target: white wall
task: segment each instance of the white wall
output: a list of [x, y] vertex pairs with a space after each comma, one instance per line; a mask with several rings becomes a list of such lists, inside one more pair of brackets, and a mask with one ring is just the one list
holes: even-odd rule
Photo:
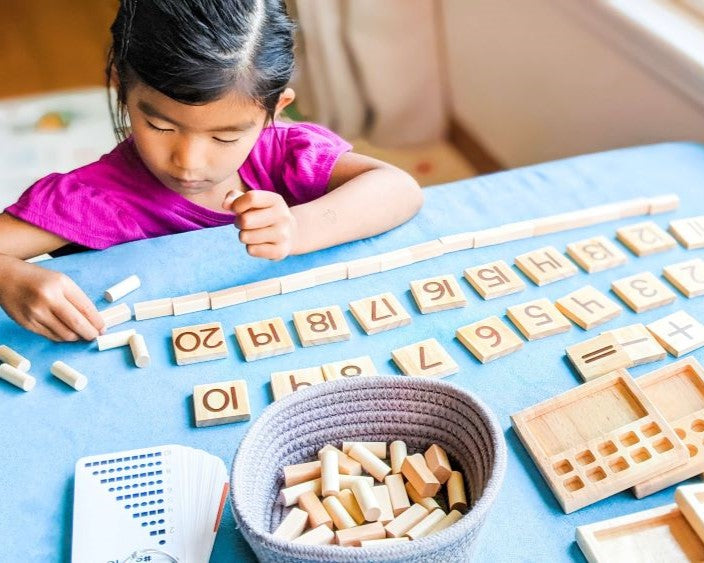
[[555, 4], [564, 0], [443, 0], [444, 23], [447, 35], [448, 75], [452, 113], [459, 124], [475, 135], [494, 156], [509, 167], [613, 148], [669, 140], [704, 140], [704, 108], [601, 36], [579, 19]]

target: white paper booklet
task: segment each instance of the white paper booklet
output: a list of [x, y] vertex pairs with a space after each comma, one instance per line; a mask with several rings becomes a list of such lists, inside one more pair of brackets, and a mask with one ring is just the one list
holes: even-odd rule
[[155, 447], [81, 458], [76, 462], [72, 549], [72, 563], [105, 563], [178, 561], [184, 563], [208, 562], [212, 549], [229, 488], [227, 471], [222, 460], [204, 451], [178, 445], [166, 445]]

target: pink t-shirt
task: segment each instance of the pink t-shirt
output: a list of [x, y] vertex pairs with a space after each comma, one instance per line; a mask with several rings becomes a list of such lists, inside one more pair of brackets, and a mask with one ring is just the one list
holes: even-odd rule
[[[233, 216], [205, 208], [187, 199], [163, 185], [143, 164], [133, 144], [129, 138], [95, 162], [65, 174], [54, 173], [39, 180], [23, 193], [18, 202], [6, 209], [9, 214], [75, 243], [89, 248], [100, 249], [125, 242], [233, 223]], [[241, 179], [251, 189], [273, 191], [281, 194], [289, 206], [309, 202], [323, 195], [326, 191], [334, 165], [341, 154], [351, 149], [351, 145], [324, 127], [308, 123], [279, 123], [265, 128], [239, 171]]]

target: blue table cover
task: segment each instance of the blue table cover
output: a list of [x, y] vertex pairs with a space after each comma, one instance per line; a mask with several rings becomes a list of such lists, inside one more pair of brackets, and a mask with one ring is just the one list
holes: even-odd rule
[[[229, 469], [234, 452], [251, 422], [196, 429], [192, 409], [193, 385], [242, 378], [248, 382], [253, 420], [271, 403], [270, 373], [369, 354], [381, 373], [401, 374], [391, 360], [391, 350], [434, 335], [462, 368], [447, 380], [478, 395], [495, 412], [505, 432], [509, 455], [505, 483], [479, 539], [477, 561], [584, 561], [574, 539], [576, 526], [673, 502], [673, 487], [639, 501], [628, 490], [565, 516], [510, 424], [509, 415], [578, 385], [581, 381], [563, 354], [565, 347], [609, 329], [636, 322], [646, 323], [683, 308], [704, 322], [703, 299], [688, 300], [679, 294], [674, 304], [638, 315], [625, 308], [619, 317], [587, 333], [575, 325], [569, 332], [526, 344], [522, 350], [483, 366], [454, 338], [455, 328], [492, 315], [504, 316], [506, 307], [544, 296], [553, 300], [589, 283], [608, 294], [611, 281], [646, 269], [659, 275], [664, 265], [700, 256], [702, 251], [675, 250], [640, 258], [630, 254], [626, 266], [590, 275], [582, 271], [570, 278], [540, 288], [528, 281], [524, 292], [488, 301], [482, 300], [464, 280], [460, 280], [470, 303], [465, 308], [420, 315], [409, 292], [409, 281], [450, 272], [461, 279], [464, 268], [499, 259], [511, 263], [516, 255], [550, 244], [564, 252], [567, 243], [600, 234], [615, 239], [615, 228], [642, 220], [633, 218], [480, 249], [457, 252], [392, 271], [259, 300], [219, 310], [128, 323], [112, 330], [135, 328], [145, 336], [153, 361], [148, 369], [135, 369], [128, 347], [99, 353], [95, 343], [56, 344], [21, 329], [0, 312], [0, 340], [31, 359], [38, 386], [28, 394], [0, 381], [0, 561], [69, 561], [71, 548], [74, 461], [83, 456], [172, 443], [201, 448], [222, 458]], [[106, 287], [136, 272], [143, 286], [123, 300], [128, 303], [231, 286], [388, 251], [448, 235], [636, 197], [675, 192], [682, 198], [678, 211], [652, 217], [664, 229], [671, 219], [704, 214], [704, 147], [686, 142], [625, 149], [552, 162], [426, 189], [426, 206], [412, 221], [384, 235], [273, 264], [247, 256], [232, 226], [125, 244], [102, 252], [90, 252], [53, 260], [43, 265], [69, 274], [102, 309], [109, 305], [101, 297]], [[177, 367], [170, 338], [172, 328], [220, 320], [228, 336], [228, 359]], [[246, 363], [232, 333], [235, 325], [276, 316], [284, 318], [296, 344], [295, 353]], [[334, 304], [343, 307], [353, 333], [350, 341], [301, 348], [291, 320], [293, 311]], [[371, 336], [366, 335], [349, 314], [348, 302], [384, 291], [392, 291], [412, 315], [411, 325]], [[228, 505], [210, 561], [237, 562], [255, 560], [252, 552], [237, 530]], [[89, 376], [89, 386], [78, 393], [49, 374], [51, 362], [61, 359]], [[636, 376], [675, 360], [669, 359], [632, 369]], [[692, 354], [703, 361], [703, 349]]]

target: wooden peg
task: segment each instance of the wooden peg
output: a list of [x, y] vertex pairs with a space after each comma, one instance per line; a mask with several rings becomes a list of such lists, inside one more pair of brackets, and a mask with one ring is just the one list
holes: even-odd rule
[[436, 495], [440, 488], [441, 484], [428, 467], [422, 454], [415, 454], [406, 457], [402, 465], [401, 471], [403, 475], [418, 493], [423, 497], [432, 497]]
[[524, 239], [533, 237], [535, 233], [535, 221], [521, 221], [502, 225], [474, 232], [474, 248], [479, 248], [487, 246], [495, 245], [516, 240]]
[[[365, 518], [354, 495], [350, 489], [342, 489], [336, 498], [337, 498], [356, 523], [358, 525], [365, 523]], [[327, 497], [330, 498], [335, 498], [335, 497]]]
[[392, 293], [384, 293], [378, 295], [350, 302], [349, 306], [352, 314], [363, 329], [369, 335], [384, 331], [391, 330], [411, 323], [411, 317]]
[[406, 375], [411, 376], [442, 377], [454, 374], [459, 371], [459, 366], [434, 337], [392, 351], [391, 354], [394, 361], [401, 371]]
[[387, 455], [387, 443], [384, 441], [342, 441], [342, 452], [349, 455], [350, 450], [357, 445], [363, 446], [365, 448], [375, 456], [380, 459], [386, 459]]
[[61, 361], [55, 361], [51, 366], [50, 371], [54, 376], [73, 388], [78, 391], [84, 390], [88, 383], [87, 377], [73, 368]]
[[134, 303], [135, 319], [139, 321], [154, 318], [173, 315], [173, 302], [171, 297], [165, 298]]
[[396, 440], [391, 443], [389, 448], [390, 452], [390, 458], [392, 473], [396, 474], [400, 473], [403, 461], [407, 455], [407, 447], [405, 442], [401, 440]]
[[459, 328], [456, 332], [456, 337], [481, 363], [487, 363], [523, 348], [523, 341], [504, 323], [497, 316], [493, 316]]
[[468, 268], [464, 270], [464, 277], [472, 286], [483, 299], [487, 300], [522, 291], [526, 288], [525, 283], [506, 262], [500, 260], [493, 262]]
[[272, 535], [285, 540], [292, 540], [298, 537], [302, 534], [306, 527], [308, 519], [308, 514], [304, 511], [296, 507], [293, 507], [285, 518], [281, 522]]
[[649, 198], [649, 214], [651, 215], [675, 210], [679, 207], [680, 199], [677, 194], [667, 194]]
[[536, 340], [542, 338], [569, 331], [572, 325], [566, 317], [546, 298], [542, 298], [522, 304], [513, 306], [507, 308], [507, 316], [528, 340]]
[[404, 480], [402, 474], [393, 474], [385, 476], [384, 483], [387, 487], [391, 504], [394, 517], [397, 516], [410, 507], [410, 503], [408, 495], [404, 485]]
[[320, 464], [321, 464], [321, 490], [323, 496], [337, 496], [340, 491], [340, 483], [338, 465], [338, 453], [334, 450], [328, 450], [322, 453]]
[[299, 483], [312, 480], [321, 477], [321, 461], [314, 461], [291, 465], [283, 467], [284, 483], [284, 487], [289, 487]]
[[391, 502], [389, 490], [386, 485], [379, 485], [372, 487], [372, 489], [381, 509], [381, 513], [377, 521], [385, 525], [389, 522], [394, 519], [395, 516]]
[[136, 334], [136, 329], [129, 329], [127, 330], [99, 335], [96, 340], [97, 340], [98, 350], [103, 351], [115, 348], [129, 345], [129, 341], [132, 336]]
[[105, 300], [111, 303], [118, 300], [137, 289], [141, 286], [141, 281], [137, 275], [132, 275], [107, 289], [104, 293]]
[[149, 366], [151, 362], [151, 360], [147, 346], [143, 335], [139, 334], [134, 334], [130, 336], [128, 341], [133, 358], [136, 366], [140, 368], [145, 368]]
[[31, 368], [31, 362], [26, 358], [8, 346], [4, 345], [0, 345], [0, 362], [8, 364], [22, 372], [28, 372]]
[[427, 465], [430, 470], [435, 476], [441, 484], [445, 484], [452, 472], [448, 457], [445, 451], [441, 447], [436, 444], [433, 444], [425, 451], [424, 456]]
[[409, 530], [427, 516], [429, 512], [427, 509], [419, 504], [413, 504], [410, 508], [406, 510], [385, 526], [386, 530], [386, 535], [394, 538], [403, 536]]
[[417, 492], [410, 482], [406, 482], [404, 487], [411, 502], [419, 504], [425, 507], [429, 511], [433, 510], [440, 507], [433, 497], [424, 497]]
[[132, 313], [130, 308], [127, 304], [124, 303], [101, 311], [99, 313], [103, 319], [106, 329], [130, 321], [132, 317]]
[[284, 323], [280, 317], [235, 326], [235, 334], [246, 361], [252, 361], [263, 358], [294, 352], [294, 344]]
[[409, 530], [406, 532], [406, 536], [412, 540], [416, 540], [422, 537], [429, 535], [430, 531], [445, 518], [446, 515], [444, 511], [440, 509], [436, 509], [430, 513], [424, 518]]
[[332, 530], [333, 524], [332, 519], [324, 507], [314, 490], [309, 490], [300, 495], [297, 502], [300, 509], [304, 510], [308, 515], [308, 520], [310, 528], [316, 528], [319, 526], [326, 526]]
[[381, 515], [381, 507], [374, 493], [371, 485], [365, 480], [360, 479], [354, 481], [350, 487], [359, 506], [366, 520], [370, 522], [376, 522]]
[[355, 444], [347, 453], [353, 459], [359, 462], [364, 470], [371, 475], [378, 481], [383, 481], [384, 477], [391, 472], [391, 467], [389, 466], [363, 446], [359, 444]]
[[336, 496], [328, 496], [323, 499], [322, 503], [328, 513], [333, 520], [334, 526], [337, 530], [351, 528], [358, 525]]
[[227, 288], [209, 293], [210, 303], [210, 309], [215, 310], [236, 305], [247, 301], [247, 290], [241, 286], [237, 286], [235, 287]]
[[333, 544], [335, 539], [335, 534], [327, 525], [321, 525], [299, 536], [290, 542], [294, 544], [311, 545], [326, 545]]
[[210, 297], [207, 291], [172, 298], [173, 314], [176, 315], [181, 315], [210, 309]]
[[226, 358], [228, 353], [222, 326], [219, 322], [208, 323], [172, 329], [172, 341], [177, 365], [185, 365], [200, 362]]
[[280, 489], [278, 498], [278, 502], [286, 507], [291, 506], [297, 503], [300, 496], [309, 491], [313, 491], [316, 495], [320, 495], [321, 491], [321, 478], [315, 479]]
[[7, 363], [0, 364], [0, 378], [25, 391], [30, 391], [36, 386], [36, 378], [26, 372], [22, 371]]
[[466, 512], [468, 506], [462, 473], [458, 471], [452, 471], [448, 479], [447, 484], [448, 503], [450, 510], [456, 510], [462, 513]]
[[377, 521], [357, 527], [339, 530], [335, 533], [338, 545], [343, 546], [360, 546], [362, 541], [386, 538], [386, 532], [382, 523]]
[[453, 275], [448, 274], [446, 275], [412, 281], [410, 283], [411, 292], [421, 313], [423, 314], [463, 307], [467, 306], [467, 300], [457, 280]]
[[443, 530], [455, 523], [462, 517], [462, 513], [456, 510], [451, 510], [448, 514], [433, 527], [428, 531], [427, 535], [433, 534]]
[[361, 464], [351, 458], [343, 452], [333, 446], [328, 444], [321, 449], [318, 453], [319, 460], [324, 452], [331, 449], [336, 451], [338, 454], [338, 469], [340, 474], [355, 476], [360, 476], [362, 472]]

